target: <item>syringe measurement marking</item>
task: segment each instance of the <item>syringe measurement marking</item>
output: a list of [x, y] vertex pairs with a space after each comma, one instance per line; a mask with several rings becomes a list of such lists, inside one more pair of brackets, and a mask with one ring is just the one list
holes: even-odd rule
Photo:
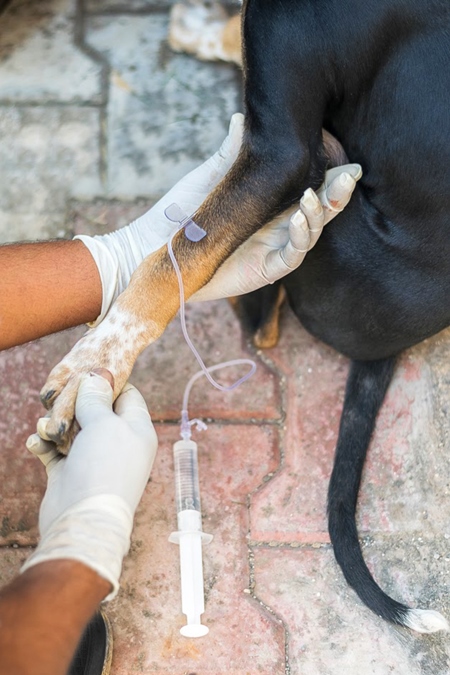
[[191, 509], [200, 511], [200, 501], [199, 488], [198, 471], [194, 455], [195, 451], [187, 449], [186, 450], [178, 451], [176, 459], [177, 465], [176, 469], [177, 489], [177, 507], [178, 511]]

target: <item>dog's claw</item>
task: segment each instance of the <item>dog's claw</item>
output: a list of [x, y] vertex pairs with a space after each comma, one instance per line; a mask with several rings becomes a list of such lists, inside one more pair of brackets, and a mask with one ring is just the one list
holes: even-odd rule
[[51, 431], [49, 428], [49, 422], [45, 428], [45, 435], [47, 439], [55, 444], [58, 452], [64, 455], [67, 455], [69, 451], [73, 441], [79, 430], [79, 427], [75, 420], [72, 422], [61, 422], [57, 431]]
[[42, 403], [46, 409], [49, 409], [52, 400], [56, 393], [55, 389], [50, 389], [49, 391], [41, 393], [40, 398], [40, 399]]
[[52, 441], [58, 445], [62, 444], [68, 428], [68, 426], [65, 422], [61, 422], [57, 430], [52, 431], [49, 427], [52, 425], [48, 424], [46, 428], [46, 432], [48, 439]]

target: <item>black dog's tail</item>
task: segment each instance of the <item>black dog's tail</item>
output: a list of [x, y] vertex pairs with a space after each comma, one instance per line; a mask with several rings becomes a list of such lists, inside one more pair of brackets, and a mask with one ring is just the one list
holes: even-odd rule
[[328, 500], [329, 531], [336, 559], [342, 570], [346, 580], [362, 600], [372, 611], [386, 620], [412, 629], [422, 633], [430, 633], [440, 630], [448, 630], [447, 620], [440, 614], [432, 610], [411, 609], [389, 597], [375, 582], [363, 558], [359, 542], [355, 519], [357, 499], [364, 462], [378, 412], [393, 374], [395, 361], [393, 357], [384, 360], [362, 362], [356, 361], [352, 363], [348, 380], [336, 451], [334, 467], [329, 487]]

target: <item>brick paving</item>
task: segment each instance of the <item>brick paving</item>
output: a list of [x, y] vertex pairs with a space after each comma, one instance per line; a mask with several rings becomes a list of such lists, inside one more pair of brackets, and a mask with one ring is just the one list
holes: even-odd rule
[[[253, 379], [229, 395], [199, 384], [192, 391], [191, 412], [208, 420], [209, 430], [198, 436], [204, 529], [215, 537], [204, 550], [207, 637], [194, 641], [182, 637], [177, 548], [166, 540], [176, 525], [171, 447], [178, 436], [177, 423], [184, 385], [197, 366], [183, 342], [177, 321], [139, 358], [131, 380], [143, 391], [156, 424], [161, 444], [154, 470], [137, 514], [131, 550], [125, 562], [120, 596], [107, 608], [116, 634], [112, 675], [171, 673], [178, 675], [449, 675], [450, 651], [448, 635], [421, 636], [387, 625], [367, 611], [345, 584], [333, 558], [326, 528], [326, 494], [348, 366], [347, 360], [310, 337], [285, 310], [279, 346], [261, 354], [248, 345], [230, 307], [225, 301], [187, 308], [192, 336], [208, 364], [250, 355], [259, 367]], [[169, 0], [85, 0], [14, 0], [0, 18], [0, 242], [100, 232], [125, 224], [144, 211], [182, 175], [216, 150], [224, 135], [229, 117], [240, 105], [240, 75], [229, 65], [204, 64], [170, 51], [166, 44]], [[436, 608], [450, 618], [449, 583], [450, 555], [448, 434], [450, 366], [450, 330], [404, 354], [379, 419], [363, 481], [358, 520], [366, 560], [387, 592], [413, 605]], [[0, 468], [0, 584], [13, 577], [37, 540], [37, 511], [45, 485], [43, 468], [24, 450], [24, 443], [41, 411], [37, 393], [51, 368], [67, 351], [84, 329], [78, 329], [0, 354], [0, 436], [3, 459]]]

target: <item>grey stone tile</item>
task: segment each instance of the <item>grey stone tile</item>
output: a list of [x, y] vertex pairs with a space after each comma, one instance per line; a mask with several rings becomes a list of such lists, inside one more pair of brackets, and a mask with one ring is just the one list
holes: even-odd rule
[[[347, 368], [345, 360], [310, 336], [289, 311], [283, 315], [280, 345], [266, 353], [265, 358], [287, 377], [286, 429], [283, 437], [284, 467], [251, 500], [252, 538], [258, 541], [294, 541], [305, 543], [328, 541], [326, 513], [327, 490], [332, 466], [342, 407]], [[403, 354], [377, 420], [375, 432], [368, 453], [358, 503], [358, 527], [360, 532], [416, 532], [425, 529], [438, 533], [448, 530], [445, 505], [449, 503], [448, 488], [450, 471], [449, 456], [439, 438], [440, 431], [435, 424], [435, 389], [432, 379], [428, 354], [434, 341], [430, 339], [426, 345], [419, 345]]]
[[[88, 12], [92, 12], [99, 13], [111, 11], [124, 13], [132, 11], [140, 11], [148, 9], [169, 7], [180, 2], [180, 0], [107, 0], [87, 0], [85, 5]], [[241, 4], [240, 0], [227, 0], [221, 3], [225, 6], [239, 8]]]
[[3, 547], [5, 548], [0, 548], [0, 588], [10, 582], [19, 572], [22, 565], [33, 550], [27, 547], [23, 548]]
[[[261, 427], [223, 424], [210, 426], [207, 438], [198, 438], [204, 531], [214, 534], [214, 540], [203, 549], [205, 589], [205, 612], [201, 621], [210, 627], [210, 634], [202, 640], [187, 640], [180, 635], [179, 629], [185, 622], [181, 614], [181, 604], [178, 547], [168, 542], [168, 536], [176, 524], [172, 454], [172, 444], [178, 434], [172, 425], [157, 426], [159, 448], [151, 478], [136, 514], [130, 553], [124, 561], [120, 594], [109, 606], [108, 613], [113, 624], [115, 642], [114, 675], [130, 675], [135, 672], [157, 675], [285, 675], [284, 662], [285, 637], [283, 627], [244, 591], [248, 584], [248, 551], [245, 539], [246, 496], [262, 479], [269, 465], [273, 465], [273, 432], [264, 423]], [[244, 432], [255, 450], [243, 461], [239, 440]]]
[[110, 11], [126, 13], [132, 11], [159, 8], [169, 7], [179, 1], [179, 0], [113, 0], [87, 0], [86, 5], [86, 10], [89, 12], [101, 13]]
[[141, 199], [131, 202], [121, 202], [117, 200], [111, 200], [97, 199], [91, 202], [72, 200], [69, 205], [68, 225], [73, 234], [85, 234], [90, 236], [106, 234], [123, 227], [135, 220], [144, 214], [153, 206], [153, 202], [148, 199]]
[[[315, 549], [309, 548], [300, 549], [256, 549], [254, 567], [256, 596], [284, 621], [288, 634], [288, 657], [291, 675], [406, 675], [447, 675], [450, 671], [450, 649], [447, 634], [423, 635], [389, 625], [369, 611], [346, 584], [336, 564], [330, 547]], [[449, 556], [444, 557], [448, 546], [448, 540], [424, 537], [416, 539], [403, 539], [395, 537], [378, 538], [365, 542], [364, 553], [369, 566], [374, 569], [378, 581], [388, 593], [412, 606], [436, 609], [449, 617]]]
[[101, 193], [99, 136], [100, 130], [99, 110], [95, 108], [57, 107], [23, 107], [5, 106], [0, 108], [0, 136], [2, 140], [0, 147], [0, 242], [60, 235], [64, 234], [64, 218], [67, 197], [91, 198]]
[[435, 423], [436, 391], [434, 386], [428, 353], [432, 347], [433, 339], [427, 344], [418, 345], [403, 354], [398, 364], [396, 373], [378, 418], [375, 434], [369, 449], [359, 504], [359, 515], [362, 531], [414, 532], [423, 529], [439, 534], [447, 524], [443, 510], [445, 502], [445, 483], [448, 489], [448, 479], [450, 467], [448, 454], [443, 451], [439, 429]]
[[65, 215], [64, 211], [49, 213], [39, 213], [33, 212], [25, 213], [14, 211], [0, 209], [0, 245], [6, 243], [28, 241], [45, 240], [49, 238], [64, 238], [69, 234], [66, 230], [64, 224]]
[[[433, 390], [433, 423], [436, 442], [432, 451], [428, 453], [428, 461], [433, 466], [435, 474], [435, 483], [440, 495], [442, 508], [440, 517], [442, 525], [446, 527], [446, 531], [450, 536], [450, 526], [448, 516], [450, 509], [450, 402], [449, 398], [450, 382], [450, 329], [447, 329], [434, 338], [426, 341], [424, 347], [430, 367]], [[446, 464], [437, 467], [437, 459]]]
[[81, 102], [100, 103], [102, 99], [101, 88], [101, 66], [85, 54], [74, 44], [75, 26], [75, 0], [49, 0], [38, 2], [14, 0], [0, 19], [0, 100], [11, 102]]
[[51, 369], [69, 350], [74, 343], [86, 331], [84, 327], [71, 331], [67, 331], [0, 353], [0, 444], [1, 450], [0, 475], [0, 547], [6, 544], [35, 545], [37, 540], [37, 522], [39, 509], [46, 485], [46, 475], [42, 464], [28, 452], [25, 446], [26, 440], [30, 434], [35, 432], [37, 419], [46, 413], [39, 400], [39, 392]]
[[238, 77], [235, 69], [230, 65], [202, 64], [189, 57], [172, 53], [166, 43], [168, 17], [162, 14], [147, 16], [127, 16], [91, 17], [88, 22], [87, 42], [107, 59], [112, 69], [108, 109], [108, 197], [129, 199], [146, 195], [159, 196], [191, 169], [218, 149], [225, 135], [230, 117], [238, 108]]

